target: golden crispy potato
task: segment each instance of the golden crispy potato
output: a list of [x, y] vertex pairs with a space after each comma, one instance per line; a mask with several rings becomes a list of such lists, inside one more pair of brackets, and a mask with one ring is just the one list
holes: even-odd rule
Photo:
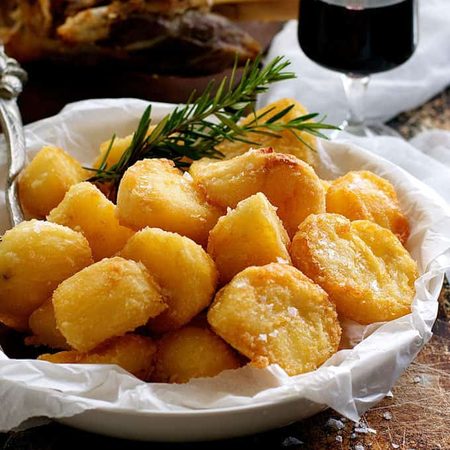
[[187, 323], [201, 311], [209, 305], [214, 295], [217, 282], [217, 271], [212, 260], [202, 247], [184, 236], [154, 228], [146, 228], [133, 235], [119, 255], [125, 258], [142, 262], [161, 287], [165, 299], [168, 305], [168, 309], [158, 316], [148, 322], [149, 327], [153, 332], [161, 333], [178, 328]]
[[[278, 153], [291, 154], [304, 161], [314, 166], [317, 160], [316, 154], [314, 150], [316, 146], [316, 138], [310, 134], [305, 132], [295, 132], [298, 137], [295, 136], [292, 131], [285, 130], [275, 133], [282, 137], [276, 137], [254, 133], [247, 133], [244, 137], [256, 144], [249, 144], [237, 141], [231, 142], [225, 141], [218, 146], [218, 150], [225, 154], [227, 159], [243, 154], [251, 148], [266, 147], [273, 147]], [[260, 116], [270, 110], [272, 110], [259, 120], [264, 122], [291, 105], [295, 106], [278, 122], [285, 123], [308, 113], [307, 111], [300, 103], [293, 99], [286, 98], [281, 99], [262, 108], [257, 111], [255, 115]], [[242, 122], [243, 126], [255, 120], [255, 116], [252, 112]]]
[[298, 226], [309, 214], [325, 212], [325, 193], [321, 181], [310, 166], [292, 155], [286, 155], [274, 152], [270, 149], [253, 150], [229, 160], [223, 161], [201, 160], [191, 165], [190, 172], [195, 181], [205, 190], [209, 202], [223, 209], [229, 207], [234, 208], [238, 202], [258, 192], [263, 192], [269, 200], [277, 209], [278, 215], [282, 220], [289, 235], [293, 236], [297, 230]]
[[208, 320], [214, 331], [238, 351], [251, 359], [253, 366], [262, 367], [275, 363], [281, 366], [290, 376], [314, 370], [337, 351], [340, 339], [341, 331], [334, 305], [323, 290], [294, 267], [283, 264], [272, 263], [261, 267], [249, 267], [234, 277], [231, 282], [219, 291], [208, 313]]
[[0, 243], [0, 313], [18, 318], [28, 320], [29, 315], [49, 298], [56, 287], [64, 280], [93, 262], [89, 244], [82, 234], [60, 225], [36, 220], [23, 222], [5, 233]]
[[250, 266], [259, 266], [283, 260], [287, 263], [291, 262], [287, 247], [290, 243], [288, 235], [276, 213], [276, 210], [262, 193], [258, 193], [239, 202], [235, 210], [229, 211], [227, 215], [220, 218], [215, 227], [211, 230], [208, 243], [208, 252], [212, 257], [216, 264], [219, 272], [221, 284], [225, 284], [233, 278], [237, 273]]
[[93, 254], [94, 260], [98, 261], [106, 257], [111, 257], [121, 250], [127, 241], [134, 233], [131, 229], [121, 226], [115, 216], [116, 206], [112, 203], [93, 185], [87, 182], [83, 182], [72, 186], [69, 190], [60, 204], [54, 209], [50, 213], [47, 218], [51, 222], [58, 223], [70, 227], [76, 231], [80, 231], [85, 236], [89, 243]]
[[193, 378], [206, 377], [212, 377], [225, 370], [238, 368], [242, 365], [239, 357], [227, 343], [208, 329], [191, 326], [188, 326], [165, 335], [157, 344], [158, 348], [155, 359], [155, 369], [152, 376], [152, 382], [185, 383]]
[[54, 310], [51, 298], [50, 298], [36, 310], [31, 315], [29, 319], [29, 327], [33, 334], [34, 335], [25, 338], [26, 345], [43, 345], [57, 349], [66, 349], [70, 348], [65, 338], [57, 328]]
[[[113, 165], [118, 163], [123, 154], [128, 148], [132, 142], [133, 134], [131, 134], [123, 138], [115, 137], [113, 142], [111, 146], [111, 139], [104, 142], [100, 145], [100, 149], [99, 154], [95, 160], [93, 164], [93, 168], [99, 168], [104, 160], [107, 153], [109, 149], [108, 155], [106, 159], [106, 164], [105, 168], [109, 168]], [[149, 127], [147, 134], [148, 136], [156, 127], [156, 125]]]
[[[118, 163], [123, 154], [129, 147], [132, 141], [133, 136], [132, 134], [122, 138], [115, 138], [105, 162], [106, 162], [105, 168], [109, 168], [113, 165]], [[93, 164], [93, 168], [99, 168], [102, 163], [111, 144], [111, 139], [104, 142], [100, 145], [100, 149], [99, 154], [95, 160]]]
[[326, 204], [327, 212], [340, 214], [351, 220], [370, 220], [385, 228], [390, 229], [400, 240], [404, 245], [409, 237], [409, 227], [408, 220], [402, 212], [399, 204], [395, 190], [390, 182], [368, 171], [353, 171], [333, 181], [327, 192], [326, 199]]
[[24, 209], [31, 217], [44, 218], [55, 207], [60, 203], [70, 186], [79, 182], [86, 178], [86, 173], [78, 162], [63, 150], [56, 147], [46, 146], [39, 151], [28, 166], [21, 173], [19, 179], [19, 193], [21, 202]]
[[370, 221], [357, 221], [351, 222], [343, 216], [335, 214], [322, 214], [309, 216], [300, 226], [291, 244], [291, 254], [294, 265], [321, 286], [335, 303], [340, 315], [363, 324], [392, 320], [409, 313], [415, 292], [414, 283], [417, 276], [417, 265], [392, 232]]
[[197, 187], [189, 176], [183, 176], [180, 170], [174, 167], [173, 162], [165, 159], [147, 159], [136, 163], [125, 172], [119, 187], [117, 201], [117, 211], [120, 223], [133, 229], [138, 230], [147, 226], [160, 228], [167, 231], [172, 231], [188, 237], [202, 245], [206, 245], [209, 231], [215, 224], [220, 214], [218, 210], [207, 203], [204, 195]]
[[65, 351], [52, 354], [44, 354], [39, 356], [38, 359], [54, 363], [79, 364], [116, 364], [142, 380], [147, 381], [153, 369], [153, 361], [156, 350], [156, 345], [153, 340], [147, 337], [132, 334], [128, 334], [123, 336], [110, 339], [89, 352]]
[[146, 323], [149, 319], [158, 315], [167, 307], [163, 300], [159, 287], [141, 263], [126, 260], [119, 257], [105, 259], [86, 268], [60, 284], [53, 294], [52, 300], [54, 307], [57, 326], [71, 347], [79, 351], [85, 352], [91, 350], [104, 341], [115, 336], [120, 336]]

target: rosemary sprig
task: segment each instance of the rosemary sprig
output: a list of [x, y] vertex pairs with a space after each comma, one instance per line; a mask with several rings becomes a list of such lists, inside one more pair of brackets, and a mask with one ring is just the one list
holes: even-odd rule
[[224, 156], [216, 149], [222, 141], [241, 141], [251, 145], [256, 143], [248, 139], [248, 133], [256, 133], [279, 137], [279, 132], [288, 130], [301, 140], [296, 131], [303, 131], [316, 136], [325, 137], [320, 130], [337, 128], [321, 121], [311, 122], [318, 114], [307, 114], [284, 123], [280, 121], [295, 105], [289, 106], [266, 120], [265, 116], [270, 113], [271, 109], [256, 117], [250, 123], [244, 124], [239, 123], [249, 108], [253, 108], [257, 95], [266, 91], [271, 83], [295, 78], [295, 73], [284, 70], [291, 63], [282, 57], [277, 57], [264, 68], [260, 68], [260, 58], [245, 65], [239, 82], [235, 87], [237, 64], [233, 69], [230, 78], [224, 77], [213, 94], [215, 82], [210, 82], [204, 92], [196, 98], [196, 92], [192, 93], [186, 105], [175, 108], [173, 112], [164, 117], [149, 135], [148, 130], [151, 124], [151, 105], [146, 109], [133, 136], [132, 142], [117, 163], [107, 169], [106, 164], [109, 151], [107, 151], [98, 169], [92, 169], [95, 173], [90, 181], [100, 183], [112, 183], [113, 191], [116, 190], [125, 171], [137, 161], [146, 158], [165, 158], [173, 160], [176, 166], [183, 168], [189, 166], [189, 160], [197, 160], [203, 157], [220, 158]]

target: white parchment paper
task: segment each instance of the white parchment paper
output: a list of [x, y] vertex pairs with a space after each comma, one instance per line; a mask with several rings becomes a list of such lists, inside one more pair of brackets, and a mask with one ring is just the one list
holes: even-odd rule
[[[411, 223], [411, 234], [408, 247], [419, 266], [421, 275], [416, 284], [417, 291], [411, 314], [391, 322], [363, 327], [353, 323], [345, 323], [346, 341], [352, 342], [355, 348], [341, 350], [316, 371], [290, 378], [276, 365], [263, 369], [244, 368], [234, 371], [227, 371], [212, 379], [198, 379], [184, 385], [148, 384], [140, 381], [119, 368], [105, 365], [57, 365], [43, 361], [10, 359], [0, 351], [0, 430], [9, 430], [31, 417], [44, 416], [55, 418], [69, 417], [87, 410], [97, 409], [125, 412], [185, 411], [203, 409], [229, 408], [245, 405], [256, 405], [299, 396], [322, 405], [327, 405], [353, 420], [385, 396], [400, 375], [431, 336], [431, 327], [437, 315], [437, 299], [441, 286], [444, 272], [450, 265], [450, 208], [434, 191], [397, 166], [350, 143], [323, 142], [320, 151], [323, 162], [318, 172], [325, 178], [332, 178], [351, 170], [364, 169], [371, 170], [388, 179], [395, 185], [401, 204]], [[142, 100], [117, 100], [92, 100], [69, 105], [58, 116], [35, 123], [26, 128], [26, 138], [30, 154], [36, 153], [43, 144], [60, 145], [84, 163], [91, 163], [101, 143], [115, 132], [119, 137], [132, 132], [146, 105]], [[156, 121], [170, 110], [171, 105], [155, 104], [153, 114]], [[4, 204], [0, 204], [0, 226], [2, 232], [9, 226]], [[5, 180], [5, 160], [0, 160], [0, 179]]]

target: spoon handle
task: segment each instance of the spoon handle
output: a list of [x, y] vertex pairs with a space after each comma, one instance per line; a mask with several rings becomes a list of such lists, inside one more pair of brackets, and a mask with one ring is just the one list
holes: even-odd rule
[[26, 80], [27, 76], [25, 72], [14, 59], [10, 58], [5, 54], [3, 46], [0, 45], [0, 122], [5, 138], [8, 161], [8, 173], [5, 192], [6, 204], [10, 218], [11, 225], [14, 226], [23, 221], [24, 217], [20, 202], [18, 190], [17, 179], [18, 175], [25, 165], [26, 159], [26, 147], [21, 116], [17, 104], [17, 97], [22, 92], [23, 84]]

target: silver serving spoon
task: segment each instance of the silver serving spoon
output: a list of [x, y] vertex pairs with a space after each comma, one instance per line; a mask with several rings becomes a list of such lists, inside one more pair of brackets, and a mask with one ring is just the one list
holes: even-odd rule
[[5, 190], [6, 204], [10, 218], [11, 225], [15, 226], [24, 220], [24, 215], [20, 204], [17, 181], [17, 177], [25, 165], [26, 159], [26, 151], [25, 140], [21, 116], [17, 104], [17, 97], [22, 92], [23, 84], [27, 78], [27, 74], [19, 65], [17, 61], [7, 56], [2, 45], [0, 45], [0, 122], [5, 138], [8, 161], [8, 173]]

